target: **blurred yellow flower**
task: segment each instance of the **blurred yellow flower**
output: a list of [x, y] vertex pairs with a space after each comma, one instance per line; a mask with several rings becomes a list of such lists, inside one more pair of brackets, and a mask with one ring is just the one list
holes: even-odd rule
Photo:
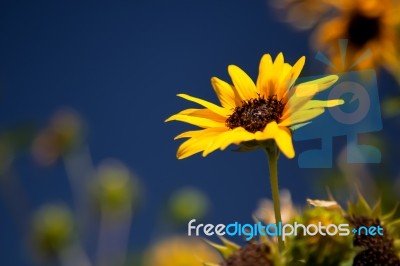
[[203, 266], [205, 262], [217, 262], [221, 259], [216, 251], [204, 242], [196, 238], [182, 237], [171, 237], [173, 238], [166, 239], [156, 244], [145, 256], [145, 266]]
[[[364, 69], [384, 66], [394, 75], [398, 76], [400, 72], [400, 58], [399, 30], [398, 28], [400, 20], [400, 3], [396, 0], [325, 0], [338, 10], [337, 16], [327, 21], [320, 26], [316, 34], [316, 44], [317, 48], [326, 50], [330, 55], [332, 63], [336, 68], [341, 66], [343, 72], [352, 68], [360, 69]], [[348, 44], [344, 60], [342, 57], [344, 56], [338, 43], [338, 39], [348, 39]]]
[[174, 139], [190, 138], [180, 146], [176, 154], [179, 160], [200, 152], [205, 156], [218, 149], [224, 150], [231, 144], [237, 145], [248, 142], [254, 142], [260, 145], [267, 140], [274, 140], [281, 151], [289, 158], [293, 158], [295, 154], [292, 142], [292, 136], [291, 127], [302, 124], [322, 114], [325, 107], [331, 107], [343, 104], [342, 100], [330, 100], [326, 101], [312, 100], [313, 96], [319, 92], [325, 90], [337, 81], [338, 76], [332, 75], [293, 86], [305, 63], [305, 57], [301, 57], [293, 66], [284, 62], [284, 57], [281, 52], [274, 61], [269, 54], [263, 55], [259, 67], [259, 74], [256, 85], [245, 72], [235, 65], [230, 65], [228, 69], [233, 85], [227, 83], [215, 77], [211, 79], [212, 85], [221, 103], [222, 107], [201, 99], [184, 94], [178, 94], [178, 96], [202, 105], [205, 109], [187, 109], [168, 118], [165, 122], [175, 120], [184, 122], [203, 128], [199, 130], [185, 132]]
[[322, 0], [270, 0], [273, 7], [284, 12], [283, 16], [283, 20], [289, 23], [296, 28], [301, 29], [307, 29], [311, 28], [317, 24], [332, 7], [326, 1]]

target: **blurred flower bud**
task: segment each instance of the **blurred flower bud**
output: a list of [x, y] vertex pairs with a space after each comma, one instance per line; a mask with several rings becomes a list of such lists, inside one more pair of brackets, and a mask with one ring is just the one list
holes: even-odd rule
[[[293, 219], [297, 214], [297, 209], [293, 204], [290, 191], [286, 189], [281, 189], [280, 193], [281, 215], [282, 223], [287, 223]], [[259, 203], [258, 207], [254, 214], [255, 218], [267, 224], [272, 223], [276, 223], [275, 221], [274, 208], [273, 201], [269, 199], [262, 199]]]
[[95, 198], [101, 210], [115, 214], [129, 213], [134, 207], [139, 199], [139, 192], [138, 183], [136, 179], [129, 170], [129, 169], [119, 162], [110, 160], [102, 163], [98, 169], [95, 184]]
[[[288, 256], [292, 262], [303, 260], [306, 263], [303, 265], [341, 265], [347, 263], [351, 263], [355, 254], [355, 251], [352, 247], [352, 235], [342, 235], [336, 234], [323, 236], [319, 233], [315, 235], [304, 235], [304, 232], [300, 229], [295, 236], [290, 237], [286, 242], [288, 250]], [[331, 202], [316, 200], [312, 200], [313, 205], [319, 205], [321, 206], [307, 208], [300, 216], [295, 219], [296, 222], [307, 226], [312, 224], [324, 226], [346, 224], [348, 223], [344, 216], [342, 209], [338, 206], [336, 202]]]
[[47, 128], [46, 128], [40, 132], [34, 141], [32, 151], [35, 158], [38, 162], [44, 165], [48, 165], [53, 163], [62, 155], [69, 152], [82, 143], [83, 123], [78, 114], [71, 110], [65, 109], [57, 112], [51, 120]]
[[400, 115], [400, 98], [398, 97], [391, 97], [391, 98], [384, 100], [382, 104], [382, 112], [385, 118], [392, 118], [397, 116]]
[[53, 258], [59, 256], [61, 251], [65, 249], [72, 241], [74, 230], [72, 213], [63, 205], [45, 205], [38, 210], [34, 215], [33, 220], [32, 238], [34, 247], [42, 258]]
[[217, 262], [221, 259], [218, 253], [204, 242], [197, 238], [181, 237], [173, 237], [161, 241], [152, 247], [147, 253], [144, 260], [144, 266], [174, 266], [183, 265], [194, 266], [213, 265], [211, 264], [205, 264], [202, 262]]
[[196, 189], [192, 188], [184, 188], [175, 192], [171, 197], [169, 201], [169, 209], [171, 217], [173, 221], [179, 224], [184, 223], [192, 219], [200, 219], [204, 217], [207, 213], [209, 208], [209, 201], [206, 195], [200, 191]]

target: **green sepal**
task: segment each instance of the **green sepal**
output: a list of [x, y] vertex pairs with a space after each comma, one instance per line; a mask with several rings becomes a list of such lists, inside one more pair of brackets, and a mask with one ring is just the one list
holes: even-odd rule
[[[229, 258], [232, 255], [238, 250], [240, 249], [240, 247], [233, 243], [227, 240], [222, 240], [224, 244], [225, 245], [220, 245], [212, 242], [208, 240], [204, 239], [205, 242], [217, 250], [223, 257], [225, 259]], [[227, 242], [228, 244], [228, 245], [226, 244]]]
[[364, 197], [363, 196], [357, 188], [358, 201], [354, 204], [353, 202], [349, 202], [348, 205], [348, 211], [349, 215], [354, 216], [371, 216], [372, 212], [371, 208]]
[[293, 131], [297, 130], [313, 122], [304, 122], [306, 123], [302, 123], [295, 125], [288, 127]]

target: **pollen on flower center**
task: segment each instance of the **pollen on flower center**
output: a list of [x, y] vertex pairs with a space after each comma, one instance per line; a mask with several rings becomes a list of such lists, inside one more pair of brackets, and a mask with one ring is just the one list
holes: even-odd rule
[[276, 95], [270, 96], [266, 99], [262, 95], [255, 99], [251, 99], [247, 101], [243, 101], [241, 106], [236, 107], [231, 115], [227, 119], [225, 123], [228, 128], [233, 129], [239, 127], [243, 127], [248, 131], [253, 133], [264, 130], [267, 124], [273, 121], [279, 122], [279, 121], [282, 116], [285, 105], [285, 103], [277, 99]]
[[354, 14], [350, 20], [348, 27], [348, 34], [349, 42], [354, 45], [358, 47], [362, 47], [364, 45], [369, 41], [377, 37], [380, 33], [380, 17], [368, 17], [361, 14]]

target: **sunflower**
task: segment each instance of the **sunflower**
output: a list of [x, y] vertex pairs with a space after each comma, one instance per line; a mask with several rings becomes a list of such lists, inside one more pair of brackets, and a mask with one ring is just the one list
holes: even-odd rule
[[200, 130], [188, 131], [179, 135], [174, 139], [189, 138], [179, 148], [177, 152], [177, 158], [182, 159], [200, 152], [205, 156], [218, 149], [223, 150], [232, 144], [251, 144], [253, 148], [261, 146], [266, 147], [266, 143], [274, 140], [281, 151], [289, 158], [293, 158], [295, 154], [292, 141], [292, 130], [294, 126], [300, 126], [323, 113], [326, 107], [331, 107], [343, 104], [343, 100], [338, 99], [322, 101], [312, 99], [315, 94], [328, 88], [337, 81], [338, 77], [333, 75], [299, 84], [294, 85], [305, 63], [305, 57], [301, 57], [293, 66], [284, 62], [284, 57], [281, 52], [274, 61], [269, 54], [263, 55], [259, 67], [259, 74], [256, 83], [241, 69], [234, 65], [230, 65], [227, 69], [234, 85], [231, 85], [216, 77], [211, 78], [211, 83], [220, 101], [221, 107], [207, 101], [184, 94], [178, 94], [178, 96], [206, 107], [201, 109], [186, 109], [168, 118], [166, 122], [174, 120], [188, 123], [200, 127]]
[[[327, 50], [330, 55], [332, 63], [335, 67], [342, 66], [343, 71], [353, 68], [360, 69], [365, 69], [383, 66], [396, 76], [400, 73], [400, 61], [398, 58], [400, 51], [398, 29], [400, 19], [398, 15], [400, 11], [399, 1], [395, 0], [326, 0], [337, 9], [337, 16], [336, 16], [322, 24], [317, 31], [316, 38], [317, 49], [318, 48]], [[346, 61], [343, 60], [344, 55], [342, 49], [338, 43], [338, 39], [347, 39]]]

